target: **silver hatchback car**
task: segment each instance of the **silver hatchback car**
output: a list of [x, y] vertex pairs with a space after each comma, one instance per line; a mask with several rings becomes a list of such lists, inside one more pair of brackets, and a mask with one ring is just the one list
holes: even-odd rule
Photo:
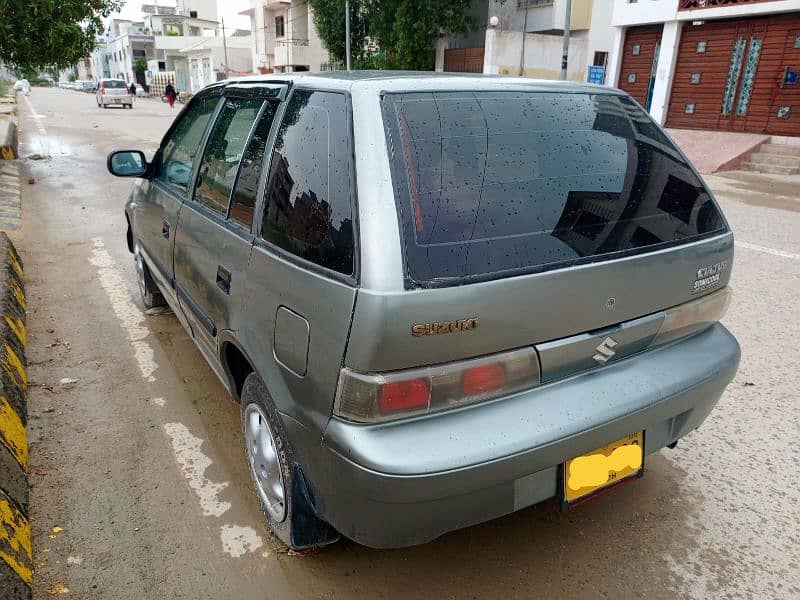
[[412, 73], [356, 72], [235, 79], [208, 87], [191, 100], [169, 130], [151, 162], [139, 151], [117, 151], [108, 156], [113, 175], [138, 177], [126, 206], [127, 234], [145, 307], [168, 303], [240, 406], [246, 457], [268, 524], [281, 540], [295, 549], [323, 545], [343, 535], [371, 547], [397, 547], [427, 542], [448, 531], [488, 520], [554, 497], [567, 509], [643, 475], [648, 454], [672, 445], [703, 422], [736, 372], [741, 352], [735, 339], [719, 322], [729, 303], [734, 238], [717, 204], [686, 157], [638, 104], [618, 90], [588, 85], [509, 78]]

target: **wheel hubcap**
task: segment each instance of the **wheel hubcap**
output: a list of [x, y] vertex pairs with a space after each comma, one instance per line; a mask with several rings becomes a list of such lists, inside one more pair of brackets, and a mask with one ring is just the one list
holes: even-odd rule
[[146, 287], [144, 266], [142, 257], [140, 253], [137, 248], [135, 255], [135, 264], [137, 275], [137, 281], [141, 296], [145, 297], [147, 293]]
[[265, 414], [261, 408], [255, 404], [249, 404], [245, 411], [245, 440], [249, 465], [261, 501], [272, 518], [277, 522], [281, 522], [285, 517], [285, 490], [281, 466], [270, 427]]

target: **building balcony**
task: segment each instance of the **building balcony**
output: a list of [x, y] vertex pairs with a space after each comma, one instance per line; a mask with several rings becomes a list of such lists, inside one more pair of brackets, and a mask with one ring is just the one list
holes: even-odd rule
[[763, 2], [771, 2], [776, 0], [678, 0], [678, 10], [681, 11], [713, 8], [730, 7]]
[[276, 42], [274, 57], [275, 57], [275, 66], [281, 67], [291, 65], [311, 65], [311, 51], [308, 39], [281, 39]]

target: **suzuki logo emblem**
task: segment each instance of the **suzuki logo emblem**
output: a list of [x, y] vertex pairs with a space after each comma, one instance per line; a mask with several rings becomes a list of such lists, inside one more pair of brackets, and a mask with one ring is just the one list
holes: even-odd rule
[[592, 358], [600, 364], [604, 364], [613, 357], [617, 353], [613, 350], [619, 343], [609, 336], [605, 338], [601, 344], [596, 347], [597, 353]]

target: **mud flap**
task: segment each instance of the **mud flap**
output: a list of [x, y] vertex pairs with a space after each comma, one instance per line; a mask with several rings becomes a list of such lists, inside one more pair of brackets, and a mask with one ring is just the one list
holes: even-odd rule
[[293, 504], [291, 514], [291, 547], [299, 549], [303, 549], [328, 545], [334, 543], [339, 540], [340, 534], [326, 522], [318, 517], [315, 504], [301, 468], [297, 463], [293, 461], [292, 468], [292, 494]]

